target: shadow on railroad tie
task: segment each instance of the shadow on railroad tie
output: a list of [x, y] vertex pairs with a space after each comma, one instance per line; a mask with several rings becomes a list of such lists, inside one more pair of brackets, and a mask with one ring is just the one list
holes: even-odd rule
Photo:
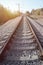
[[39, 59], [43, 61], [43, 55], [40, 55]]
[[0, 63], [2, 63], [4, 59], [4, 55], [3, 52], [0, 56]]
[[0, 56], [0, 62], [3, 62], [5, 60], [7, 53], [8, 50], [9, 52], [10, 48], [10, 44], [7, 44], [3, 51], [2, 52]]

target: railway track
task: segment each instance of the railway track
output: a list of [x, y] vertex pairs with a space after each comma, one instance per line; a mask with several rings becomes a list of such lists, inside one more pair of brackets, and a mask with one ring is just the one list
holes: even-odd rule
[[[35, 20], [28, 17], [29, 19], [27, 20], [30, 20], [30, 23], [35, 32], [35, 34], [36, 34], [38, 39], [39, 39], [40, 42], [42, 47], [43, 47], [43, 29], [42, 25], [38, 23], [39, 22]], [[41, 30], [41, 31], [40, 32], [40, 30]]]
[[[36, 64], [36, 65], [38, 65], [38, 61], [40, 64], [41, 62], [39, 62], [40, 61], [39, 58], [40, 58], [40, 56], [42, 56], [43, 54], [42, 48], [30, 24], [29, 24], [28, 20], [26, 19], [26, 17], [23, 17], [23, 19], [14, 33], [13, 33], [12, 38], [10, 40], [7, 46], [6, 47], [3, 52], [1, 56], [0, 64], [2, 65], [4, 64], [5, 65], [6, 64], [7, 65], [8, 64], [8, 65], [28, 65], [29, 63], [32, 65], [34, 64], [34, 65]], [[35, 64], [34, 64], [34, 62], [29, 62], [29, 61], [35, 61]], [[37, 62], [36, 62], [37, 61]], [[37, 64], [36, 63], [37, 63]]]

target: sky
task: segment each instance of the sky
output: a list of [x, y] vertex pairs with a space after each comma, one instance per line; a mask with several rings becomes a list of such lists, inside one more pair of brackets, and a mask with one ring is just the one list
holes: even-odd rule
[[43, 0], [0, 0], [0, 4], [7, 8], [8, 9], [13, 12], [18, 10], [19, 8], [18, 7], [18, 3], [20, 6], [20, 11], [24, 12], [29, 11], [31, 12], [32, 9], [43, 8]]

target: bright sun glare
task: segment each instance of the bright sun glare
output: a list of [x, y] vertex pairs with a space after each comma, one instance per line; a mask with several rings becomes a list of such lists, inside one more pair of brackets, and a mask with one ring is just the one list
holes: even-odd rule
[[31, 9], [43, 8], [43, 0], [42, 1], [40, 0], [35, 1], [37, 0], [0, 0], [0, 4], [1, 4], [5, 7], [9, 9], [11, 12], [18, 11], [19, 10], [18, 5], [19, 3], [20, 5], [20, 11], [24, 12], [29, 11], [33, 10]]
[[0, 0], [0, 4], [4, 6], [6, 8], [10, 10], [11, 12], [18, 11], [18, 3], [16, 3], [17, 1], [16, 2], [12, 0], [10, 1], [11, 0], [7, 1], [4, 0], [5, 1], [2, 0], [1, 2]]

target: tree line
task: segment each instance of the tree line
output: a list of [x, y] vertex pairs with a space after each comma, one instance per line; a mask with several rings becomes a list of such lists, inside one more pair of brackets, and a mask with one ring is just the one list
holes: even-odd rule
[[15, 14], [15, 12], [13, 13], [9, 10], [1, 5], [0, 6], [0, 25], [4, 24], [4, 23], [10, 19], [14, 18], [20, 15], [20, 12], [16, 12]]
[[36, 9], [35, 11], [34, 8], [31, 12], [31, 14], [35, 15], [33, 14], [38, 15], [43, 15], [43, 8], [39, 8], [41, 9]]

